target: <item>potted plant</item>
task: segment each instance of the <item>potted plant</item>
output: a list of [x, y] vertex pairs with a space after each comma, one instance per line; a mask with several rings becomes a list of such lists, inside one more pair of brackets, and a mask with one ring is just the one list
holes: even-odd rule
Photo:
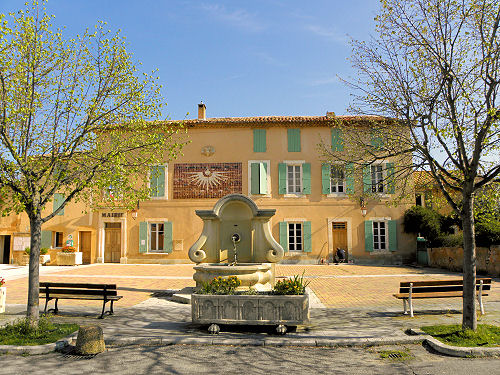
[[40, 263], [43, 265], [45, 265], [50, 262], [50, 254], [48, 254], [49, 249], [44, 247], [40, 249]]
[[309, 297], [306, 291], [307, 283], [303, 281], [303, 276], [297, 276], [277, 282], [275, 286], [271, 292], [259, 292], [251, 290], [239, 292], [235, 289], [241, 284], [235, 275], [227, 278], [218, 277], [207, 283], [202, 283], [200, 289], [193, 294], [191, 301], [193, 323], [210, 324], [209, 333], [219, 333], [219, 324], [252, 325], [277, 325], [276, 331], [280, 334], [286, 333], [288, 326], [295, 326], [309, 322]]
[[6, 294], [5, 279], [0, 277], [0, 313], [4, 313], [5, 312], [6, 298]]
[[20, 261], [19, 263], [21, 266], [25, 266], [29, 264], [30, 252], [30, 247], [27, 247], [25, 248]]
[[57, 253], [57, 264], [60, 265], [81, 265], [82, 263], [82, 252], [78, 252], [77, 249], [71, 246], [64, 246], [61, 250], [61, 251]]

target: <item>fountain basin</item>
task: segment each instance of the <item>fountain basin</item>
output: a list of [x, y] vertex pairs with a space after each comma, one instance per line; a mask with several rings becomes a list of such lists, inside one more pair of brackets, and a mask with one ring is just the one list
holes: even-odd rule
[[250, 288], [260, 291], [270, 291], [274, 282], [274, 265], [270, 263], [241, 263], [234, 265], [215, 263], [204, 263], [193, 267], [195, 271], [193, 278], [196, 282], [196, 286], [200, 287], [202, 282], [209, 282], [215, 278], [220, 276], [223, 277], [235, 276], [241, 281], [241, 285], [236, 290], [247, 290]]

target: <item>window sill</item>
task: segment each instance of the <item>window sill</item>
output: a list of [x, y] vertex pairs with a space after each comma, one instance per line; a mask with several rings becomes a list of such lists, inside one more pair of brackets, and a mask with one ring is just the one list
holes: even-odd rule
[[167, 197], [163, 196], [161, 197], [150, 197], [150, 200], [167, 200]]
[[272, 197], [271, 194], [251, 194], [248, 196], [252, 197], [257, 198], [270, 198]]
[[283, 195], [284, 198], [306, 198], [307, 196], [306, 194], [298, 193], [288, 193]]
[[327, 196], [325, 197], [330, 198], [347, 198], [348, 196], [348, 194], [346, 193], [330, 193], [325, 195]]
[[142, 255], [152, 255], [163, 254], [167, 255], [171, 253], [169, 253], [164, 251], [149, 251], [146, 253], [139, 253]]

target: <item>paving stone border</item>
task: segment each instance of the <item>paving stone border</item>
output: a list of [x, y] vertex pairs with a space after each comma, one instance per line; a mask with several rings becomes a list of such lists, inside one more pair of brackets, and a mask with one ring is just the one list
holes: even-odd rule
[[72, 334], [56, 342], [42, 345], [23, 346], [11, 345], [0, 345], [0, 354], [36, 355], [49, 353], [58, 350], [60, 350], [69, 345], [70, 345], [73, 340], [76, 339], [77, 331]]
[[438, 352], [447, 355], [457, 357], [493, 357], [500, 356], [500, 347], [463, 347], [453, 346], [443, 343], [419, 329], [410, 329], [412, 335], [423, 337], [428, 345]]

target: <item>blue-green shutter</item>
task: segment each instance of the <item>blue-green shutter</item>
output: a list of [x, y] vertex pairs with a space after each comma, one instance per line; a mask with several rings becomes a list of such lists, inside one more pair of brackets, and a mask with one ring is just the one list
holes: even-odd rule
[[331, 190], [331, 186], [330, 182], [331, 178], [331, 165], [329, 164], [322, 164], [322, 194], [330, 194]]
[[371, 166], [369, 165], [365, 165], [363, 168], [363, 188], [365, 193], [369, 193], [372, 192], [372, 188], [371, 171]]
[[254, 143], [253, 144], [253, 148], [254, 152], [266, 152], [266, 129], [254, 129], [253, 132], [253, 139]]
[[158, 175], [157, 190], [157, 197], [164, 197], [165, 195], [165, 166], [158, 166], [158, 171], [159, 171]]
[[373, 250], [373, 221], [368, 220], [364, 222], [365, 230], [365, 251], [370, 252], [374, 251]]
[[397, 238], [397, 221], [395, 220], [390, 220], [388, 221], [389, 241], [389, 250], [391, 251], [395, 251], [398, 249]]
[[303, 223], [303, 239], [304, 243], [303, 250], [305, 252], [312, 252], [312, 241], [311, 237], [312, 237], [311, 227], [311, 223], [310, 221], [306, 221], [304, 222]]
[[41, 242], [40, 247], [43, 248], [51, 248], [52, 246], [52, 231], [46, 231], [42, 230], [41, 233]]
[[267, 163], [263, 162], [259, 162], [259, 188], [260, 194], [266, 194], [268, 193], [267, 184]]
[[302, 165], [302, 193], [305, 194], [311, 194], [311, 164], [309, 163], [305, 163], [303, 164]]
[[[65, 198], [64, 194], [56, 193], [54, 194], [53, 203], [53, 212], [57, 210], [63, 203], [65, 199]], [[60, 216], [64, 215], [64, 208], [56, 215]]]
[[139, 253], [147, 253], [148, 247], [148, 223], [146, 222], [140, 222], [139, 225]]
[[287, 130], [288, 140], [288, 152], [300, 152], [301, 150], [300, 129], [289, 129]]
[[280, 244], [285, 252], [288, 252], [288, 223], [286, 222], [279, 222], [279, 236]]
[[395, 170], [394, 163], [386, 163], [385, 167], [386, 171], [387, 189], [387, 193], [390, 194], [394, 194], [395, 192]]
[[167, 221], [163, 223], [164, 225], [164, 251], [167, 253], [171, 253], [173, 249], [173, 245], [172, 226], [172, 222]]
[[287, 192], [287, 165], [284, 163], [279, 163], [278, 170], [279, 168], [279, 194], [286, 194]]
[[354, 184], [355, 186], [354, 171], [354, 164], [352, 163], [346, 163], [345, 169], [346, 187], [346, 193], [349, 194], [354, 194], [355, 189]]
[[150, 168], [150, 181], [151, 197], [157, 197], [158, 191], [158, 176], [157, 178], [158, 172], [158, 168], [155, 166]]
[[378, 133], [372, 132], [371, 133], [371, 146], [379, 150], [383, 148], [384, 147], [384, 143], [383, 139]]
[[259, 190], [260, 184], [260, 180], [259, 182], [260, 176], [260, 168], [259, 163], [251, 163], [251, 194], [259, 194], [260, 192], [260, 188]]
[[331, 130], [331, 135], [332, 151], [342, 152], [344, 149], [343, 137], [342, 130], [339, 128], [334, 128], [332, 129]]

